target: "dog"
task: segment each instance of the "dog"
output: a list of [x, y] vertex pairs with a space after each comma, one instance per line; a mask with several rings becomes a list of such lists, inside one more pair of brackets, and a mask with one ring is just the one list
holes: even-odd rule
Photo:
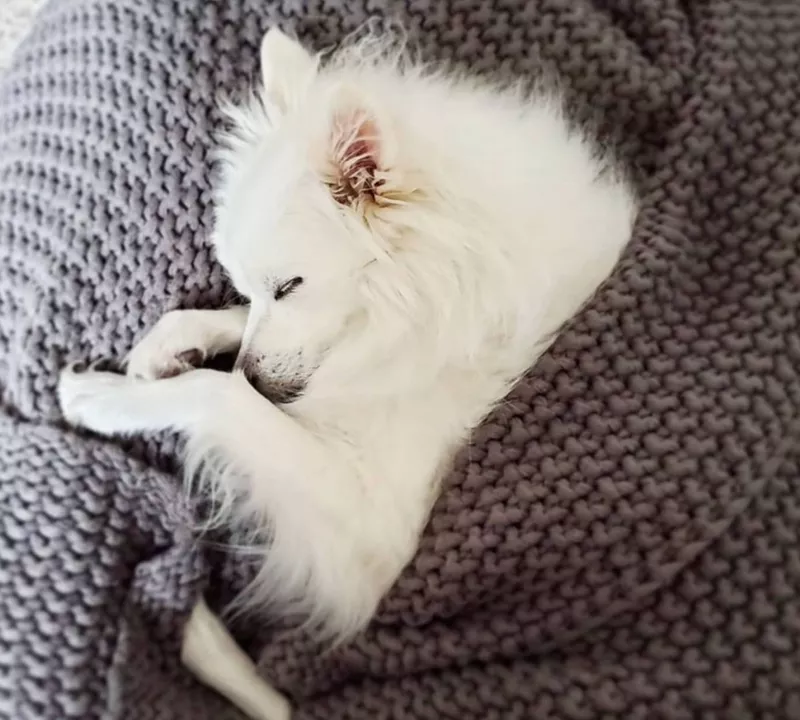
[[[429, 66], [379, 38], [347, 45], [324, 60], [274, 28], [262, 38], [260, 88], [248, 101], [225, 108], [231, 127], [222, 144], [213, 241], [218, 258], [247, 305], [219, 310], [169, 311], [129, 353], [126, 375], [67, 367], [58, 379], [59, 404], [68, 422], [106, 436], [170, 430], [187, 437], [187, 477], [198, 479], [216, 501], [217, 516], [233, 528], [250, 528], [253, 542], [264, 544], [260, 572], [243, 601], [245, 606], [301, 616], [321, 638], [338, 643], [361, 631], [412, 556], [455, 451], [608, 277], [631, 235], [636, 209], [634, 193], [618, 163], [567, 120], [559, 93], [551, 87], [504, 86]], [[201, 600], [187, 627], [183, 658], [196, 674], [258, 719], [275, 720], [290, 715], [287, 700], [261, 680], [220, 623]], [[236, 352], [234, 370], [228, 373], [199, 367], [207, 357]]]

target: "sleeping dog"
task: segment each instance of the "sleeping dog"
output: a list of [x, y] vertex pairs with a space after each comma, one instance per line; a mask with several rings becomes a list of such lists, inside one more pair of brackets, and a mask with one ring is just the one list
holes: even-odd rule
[[[67, 421], [107, 436], [171, 429], [187, 438], [186, 475], [212, 493], [218, 517], [234, 528], [248, 528], [262, 560], [259, 574], [240, 602], [249, 610], [297, 614], [326, 641], [343, 641], [363, 628], [412, 555], [453, 453], [610, 273], [630, 236], [635, 212], [634, 195], [615, 161], [566, 120], [558, 93], [544, 87], [500, 86], [421, 64], [392, 43], [373, 38], [348, 45], [323, 60], [274, 28], [262, 39], [260, 88], [247, 103], [225, 108], [232, 125], [219, 152], [221, 173], [213, 238], [218, 258], [248, 305], [215, 311], [188, 310], [168, 312], [129, 354], [126, 375], [68, 368], [60, 374], [59, 400]], [[288, 702], [261, 679], [201, 600], [187, 627], [183, 659], [202, 678], [255, 717], [273, 720], [289, 716]], [[237, 352], [232, 373], [199, 367], [208, 356]]]

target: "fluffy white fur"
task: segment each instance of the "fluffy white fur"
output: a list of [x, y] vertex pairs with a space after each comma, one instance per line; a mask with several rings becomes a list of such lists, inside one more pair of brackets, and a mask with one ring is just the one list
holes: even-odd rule
[[[250, 307], [168, 313], [132, 352], [127, 376], [66, 370], [58, 387], [63, 412], [70, 421], [105, 435], [171, 429], [189, 437], [188, 467], [215, 493], [221, 520], [252, 531], [249, 541], [264, 547], [262, 571], [246, 602], [300, 614], [326, 639], [343, 639], [362, 629], [413, 554], [452, 453], [609, 274], [630, 235], [635, 206], [631, 191], [611, 162], [565, 120], [558, 94], [544, 89], [501, 88], [427, 68], [373, 42], [344, 49], [324, 64], [277, 30], [264, 37], [261, 55], [263, 86], [249, 103], [227, 110], [234, 126], [224, 144], [214, 240], [218, 256]], [[238, 348], [240, 357], [232, 374], [190, 367], [187, 350], [209, 355]], [[270, 387], [282, 391], [305, 388], [292, 403], [270, 403]]]

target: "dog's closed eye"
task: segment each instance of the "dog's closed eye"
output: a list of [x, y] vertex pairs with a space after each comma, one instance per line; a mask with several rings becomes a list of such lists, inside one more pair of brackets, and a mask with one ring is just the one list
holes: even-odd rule
[[303, 284], [304, 280], [302, 277], [295, 277], [278, 285], [274, 293], [274, 299], [278, 301], [286, 297], [296, 290], [299, 286]]

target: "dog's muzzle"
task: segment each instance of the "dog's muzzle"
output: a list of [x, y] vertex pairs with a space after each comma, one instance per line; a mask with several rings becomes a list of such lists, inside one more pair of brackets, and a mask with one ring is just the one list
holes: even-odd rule
[[268, 375], [255, 363], [251, 361], [246, 356], [237, 360], [234, 370], [240, 370], [248, 382], [258, 393], [274, 404], [287, 404], [297, 399], [302, 393], [307, 383], [305, 380], [289, 379]]

